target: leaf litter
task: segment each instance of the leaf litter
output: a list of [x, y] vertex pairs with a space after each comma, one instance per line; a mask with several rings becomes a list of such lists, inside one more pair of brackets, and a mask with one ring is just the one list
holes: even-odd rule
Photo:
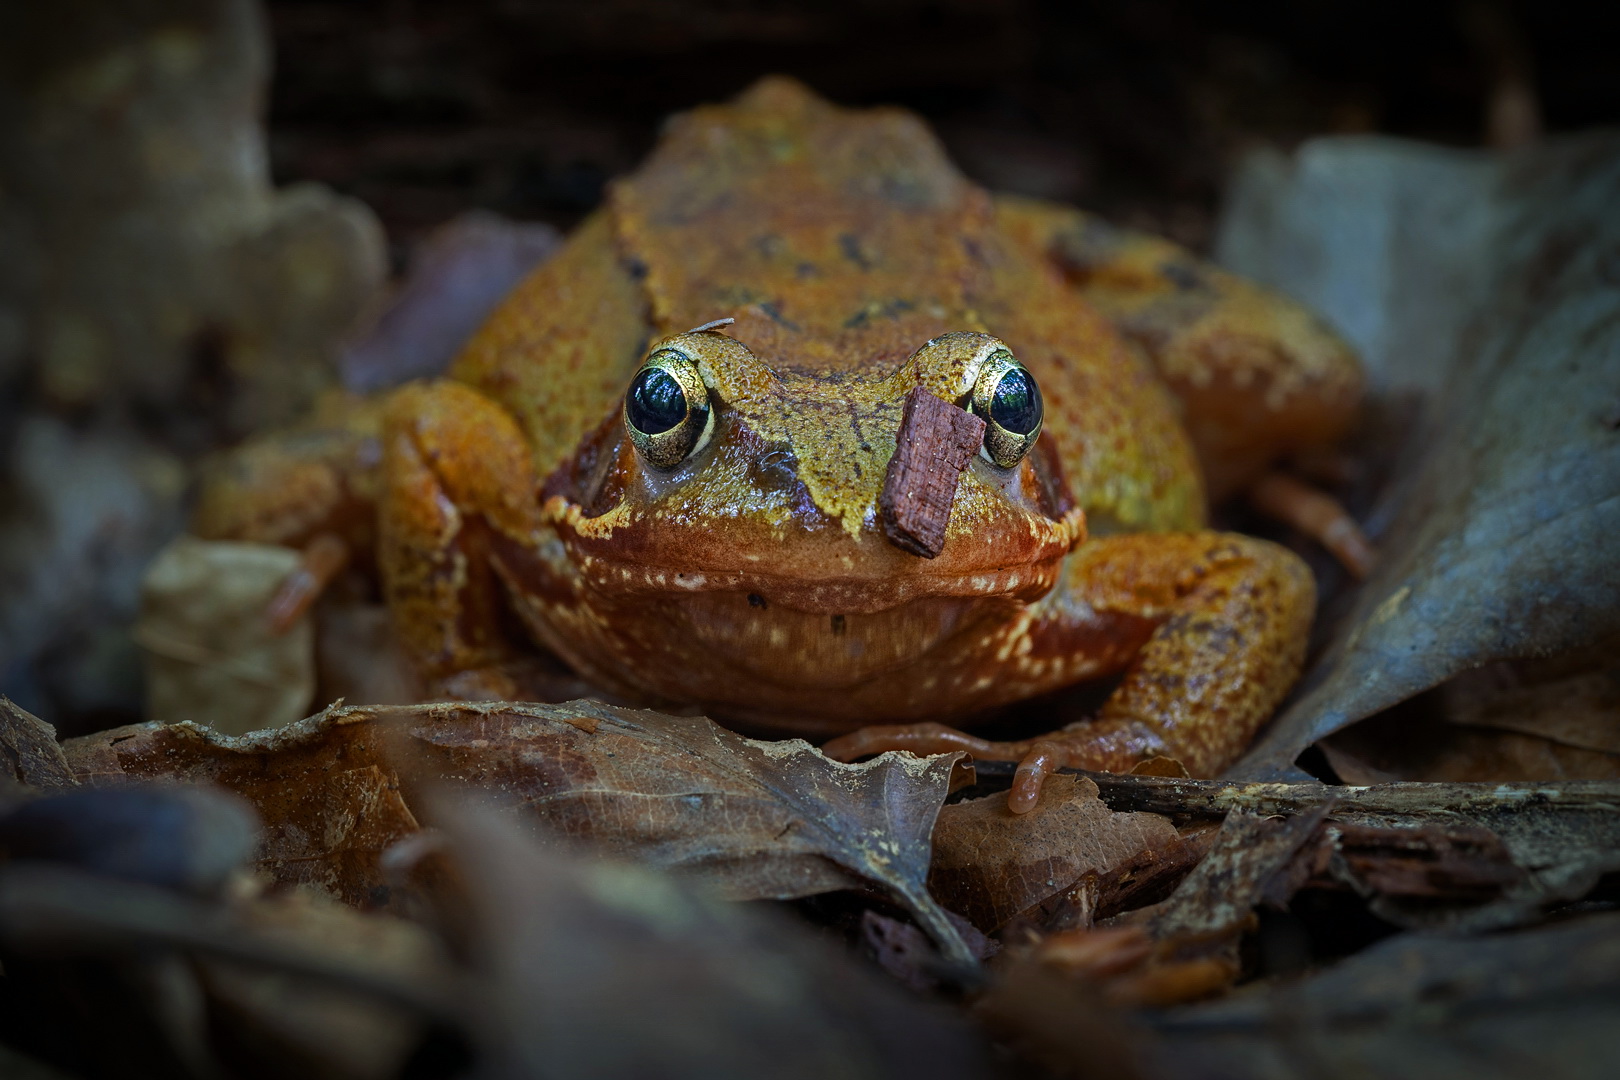
[[[1316, 783], [1250, 783], [1142, 775], [1061, 775], [1036, 813], [1014, 818], [995, 794], [944, 805], [959, 764], [952, 756], [839, 766], [800, 743], [754, 743], [703, 720], [587, 703], [552, 706], [457, 703], [387, 709], [336, 708], [284, 729], [231, 738], [191, 725], [140, 725], [68, 741], [64, 759], [93, 794], [143, 791], [151, 780], [213, 782], [235, 792], [261, 816], [264, 842], [254, 851], [260, 909], [317, 886], [393, 925], [426, 927], [443, 944], [433, 973], [397, 994], [390, 976], [311, 954], [321, 926], [270, 943], [241, 900], [223, 922], [196, 905], [171, 910], [167, 930], [117, 922], [142, 904], [120, 898], [43, 939], [50, 945], [128, 934], [254, 974], [216, 977], [203, 988], [287, 1060], [313, 1053], [334, 1026], [294, 1002], [310, 980], [358, 1003], [332, 1023], [362, 1033], [337, 1075], [373, 1075], [429, 1044], [496, 1062], [511, 1075], [534, 1075], [540, 1061], [569, 1060], [612, 1026], [624, 1070], [661, 1053], [689, 1026], [738, 1032], [725, 1046], [691, 1046], [694, 1076], [723, 1059], [814, 1036], [825, 1053], [885, 1063], [870, 1075], [905, 1075], [849, 1011], [848, 990], [817, 990], [766, 1016], [732, 1001], [775, 963], [802, 972], [802, 944], [774, 962], [764, 955], [798, 931], [772, 918], [725, 947], [706, 929], [720, 897], [786, 897], [900, 879], [889, 895], [909, 911], [906, 889], [937, 902], [922, 883], [933, 833], [932, 889], [1012, 945], [973, 986], [973, 1015], [1003, 1042], [1069, 1073], [1113, 1061], [1121, 1075], [1178, 1077], [1152, 1027], [1124, 1019], [1150, 1007], [1171, 1018], [1256, 973], [1246, 951], [1260, 911], [1285, 910], [1302, 894], [1355, 894], [1394, 926], [1475, 930], [1534, 922], [1548, 906], [1584, 895], [1620, 861], [1620, 787], [1610, 784], [1393, 784], [1354, 789]], [[869, 910], [860, 931], [889, 972], [920, 991], [946, 990], [916, 929]], [[594, 999], [674, 1002], [670, 1025], [635, 1017], [590, 1025], [577, 1003]], [[12, 707], [6, 744], [42, 760], [50, 730]], [[0, 881], [0, 923], [39, 946], [38, 919], [17, 919]], [[1076, 1009], [1089, 1009], [1089, 1065], [1074, 1065]], [[980, 1075], [967, 1029], [954, 1029], [960, 1075]], [[84, 883], [33, 903], [69, 912], [84, 905]], [[642, 973], [634, 988], [562, 972], [626, 970]], [[654, 971], [666, 945], [687, 958], [670, 960], [685, 996]], [[469, 856], [464, 820], [502, 854]], [[1156, 895], [1140, 885], [1161, 863], [1172, 869]], [[874, 843], [890, 827], [922, 851], [920, 865], [902, 842]], [[546, 1013], [543, 1040], [518, 1023]], [[474, 793], [485, 806], [458, 809]]]
[[[287, 1073], [366, 1077], [393, 1076], [432, 1053], [475, 1063], [485, 1076], [759, 1075], [968, 1077], [985, 1075], [983, 1046], [969, 1027], [939, 1007], [915, 1002], [771, 914], [726, 903], [648, 868], [577, 858], [541, 847], [503, 811], [438, 802], [432, 813], [454, 853], [457, 886], [437, 894], [436, 920], [462, 947], [453, 951], [417, 923], [352, 910], [304, 893], [227, 896], [211, 903], [161, 889], [50, 863], [17, 863], [0, 872], [0, 941], [14, 987], [34, 994], [34, 1008], [100, 1024], [42, 976], [41, 960], [81, 957], [76, 983], [111, 980], [126, 1016], [156, 1023], [172, 1040], [148, 1061], [128, 1046], [87, 1048], [92, 1064], [110, 1049], [134, 1072], [176, 1064], [180, 1075]], [[212, 1022], [204, 1029], [184, 1023], [187, 999], [206, 1004]], [[154, 997], [142, 985], [167, 972], [171, 993]]]
[[445, 704], [383, 709], [337, 708], [277, 731], [232, 738], [194, 725], [139, 724], [70, 741], [66, 750], [77, 774], [88, 782], [161, 777], [214, 780], [255, 803], [269, 830], [263, 865], [282, 880], [323, 884], [352, 903], [367, 905], [391, 886], [381, 853], [419, 828], [411, 782], [450, 782], [484, 792], [535, 827], [537, 835], [675, 871], [702, 881], [729, 899], [790, 899], [869, 882], [889, 890], [955, 963], [973, 964], [974, 955], [926, 887], [934, 820], [958, 772], [959, 754], [922, 758], [895, 752], [856, 766], [835, 762], [800, 740], [766, 743], [743, 738], [702, 717], [677, 717], [583, 701], [563, 705]]

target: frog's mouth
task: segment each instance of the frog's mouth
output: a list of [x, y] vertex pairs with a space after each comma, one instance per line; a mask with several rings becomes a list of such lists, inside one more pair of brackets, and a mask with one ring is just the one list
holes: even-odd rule
[[1030, 601], [1047, 594], [1056, 582], [1062, 557], [1021, 566], [988, 568], [965, 574], [913, 574], [874, 578], [853, 576], [797, 577], [754, 571], [675, 569], [586, 557], [580, 568], [592, 591], [604, 597], [693, 601], [720, 594], [745, 599], [750, 610], [757, 612], [782, 609], [813, 616], [873, 615], [932, 600], [1002, 598]]
[[929, 600], [1004, 598], [1027, 602], [1045, 595], [1055, 586], [1065, 555], [1086, 536], [1084, 512], [1075, 507], [1053, 518], [1017, 507], [991, 503], [973, 527], [957, 529], [935, 558], [922, 557], [898, 545], [874, 524], [853, 534], [833, 522], [775, 524], [741, 512], [730, 519], [710, 520], [665, 512], [658, 507], [587, 516], [579, 504], [554, 496], [542, 508], [543, 519], [555, 530], [548, 576], [554, 580], [574, 582], [599, 603], [679, 601], [723, 593], [745, 601], [755, 615], [781, 609], [821, 617], [871, 615]]
[[758, 594], [709, 593], [656, 604], [657, 615], [666, 627], [662, 635], [687, 640], [718, 674], [704, 700], [723, 700], [724, 685], [751, 684], [753, 696], [742, 700], [757, 701], [763, 686], [789, 693], [837, 694], [949, 652], [959, 638], [979, 639], [1005, 625], [1009, 605], [1004, 601], [971, 597], [930, 597], [868, 614], [826, 614], [757, 606]]

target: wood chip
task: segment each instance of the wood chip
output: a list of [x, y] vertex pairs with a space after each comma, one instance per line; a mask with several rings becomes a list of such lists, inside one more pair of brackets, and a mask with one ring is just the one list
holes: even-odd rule
[[1478, 902], [1495, 898], [1526, 877], [1500, 838], [1490, 830], [1466, 823], [1412, 827], [1383, 827], [1336, 823], [1326, 840], [1333, 845], [1340, 858], [1329, 860], [1329, 872], [1359, 887], [1359, 891], [1394, 897], [1441, 899], [1462, 902]]
[[894, 545], [925, 558], [935, 558], [943, 548], [946, 529], [960, 476], [982, 441], [985, 421], [917, 386], [907, 395], [895, 453], [889, 464], [879, 502], [880, 516], [885, 534]]

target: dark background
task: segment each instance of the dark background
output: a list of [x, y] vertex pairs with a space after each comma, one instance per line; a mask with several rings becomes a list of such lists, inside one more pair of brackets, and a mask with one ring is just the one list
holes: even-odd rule
[[1620, 117], [1620, 8], [1605, 5], [1250, 0], [1219, 4], [1166, 0], [1113, 0], [1080, 4], [1012, 0], [828, 0], [813, 5], [772, 0], [390, 0], [368, 3], [280, 0], [268, 6], [276, 52], [270, 119], [276, 179], [319, 179], [371, 203], [387, 224], [397, 254], [426, 228], [472, 206], [567, 227], [599, 200], [604, 181], [636, 164], [671, 111], [732, 95], [766, 72], [792, 73], [841, 104], [902, 103], [930, 118], [965, 171], [993, 187], [1077, 202], [1131, 224], [1157, 229], [1198, 248], [1207, 247], [1224, 176], [1240, 151], [1261, 141], [1286, 147], [1317, 133], [1383, 132], [1468, 147], [1485, 141], [1489, 97], [1512, 81], [1529, 87], [1551, 133], [1611, 123]]

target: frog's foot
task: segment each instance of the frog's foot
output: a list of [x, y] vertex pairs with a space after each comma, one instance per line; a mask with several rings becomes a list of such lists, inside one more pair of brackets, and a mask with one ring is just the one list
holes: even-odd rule
[[1372, 547], [1358, 525], [1339, 502], [1326, 494], [1284, 473], [1270, 472], [1261, 477], [1248, 492], [1249, 501], [1261, 513], [1300, 530], [1322, 545], [1358, 580], [1365, 580], [1374, 568], [1375, 556]]
[[927, 755], [963, 751], [980, 760], [1019, 762], [1007, 804], [1014, 813], [1026, 813], [1036, 807], [1045, 778], [1058, 769], [1070, 764], [1070, 748], [1060, 742], [1061, 735], [1025, 741], [992, 742], [938, 723], [926, 722], [906, 725], [869, 726], [830, 741], [822, 747], [823, 752], [836, 760], [850, 761], [892, 750], [902, 750], [921, 755]]
[[994, 748], [1015, 745], [1011, 743], [995, 743], [938, 723], [925, 722], [912, 724], [869, 726], [831, 740], [822, 746], [822, 751], [833, 759], [847, 762], [892, 750], [902, 750], [923, 756], [960, 751], [964, 751], [984, 760], [1017, 760], [1016, 756], [997, 756]]
[[1167, 753], [1163, 741], [1148, 726], [1125, 718], [1082, 722], [1034, 739], [1014, 741], [991, 741], [936, 723], [866, 727], [830, 741], [821, 748], [829, 757], [845, 762], [891, 750], [903, 750], [922, 755], [962, 751], [980, 760], [1018, 762], [1008, 797], [1008, 809], [1017, 814], [1028, 813], [1036, 807], [1046, 778], [1061, 768], [1078, 768], [1099, 771], [1128, 771], [1141, 761]]
[[334, 533], [324, 532], [313, 537], [303, 549], [299, 565], [284, 578], [265, 612], [272, 632], [279, 635], [288, 631], [314, 604], [332, 581], [349, 564], [351, 553], [348, 543]]
[[607, 690], [577, 676], [555, 657], [541, 651], [518, 655], [500, 662], [456, 671], [439, 678], [427, 680], [424, 697], [433, 700], [468, 701], [500, 701], [558, 703], [587, 698], [613, 705], [630, 704]]
[[[1153, 758], [1173, 758], [1193, 776], [1212, 776], [1236, 759], [1299, 676], [1314, 607], [1314, 585], [1308, 568], [1296, 555], [1274, 544], [1241, 535], [1209, 533], [1125, 534], [1090, 540], [1069, 556], [1059, 588], [1036, 605], [1030, 631], [1031, 649], [1062, 657], [1066, 648], [1091, 665], [1087, 678], [1107, 673], [1116, 655], [1125, 676], [1094, 718], [1027, 741], [991, 742], [936, 723], [867, 728], [831, 741], [822, 749], [831, 757], [848, 760], [893, 749], [924, 753], [964, 751], [979, 759], [1018, 762], [1008, 807], [1017, 814], [1034, 809], [1046, 776], [1063, 767], [1124, 773]], [[1111, 641], [1122, 648], [1114, 654], [1099, 645]]]
[[498, 663], [484, 666], [458, 670], [444, 677], [428, 681], [423, 699], [468, 702], [513, 701], [526, 700], [519, 684], [507, 666]]

